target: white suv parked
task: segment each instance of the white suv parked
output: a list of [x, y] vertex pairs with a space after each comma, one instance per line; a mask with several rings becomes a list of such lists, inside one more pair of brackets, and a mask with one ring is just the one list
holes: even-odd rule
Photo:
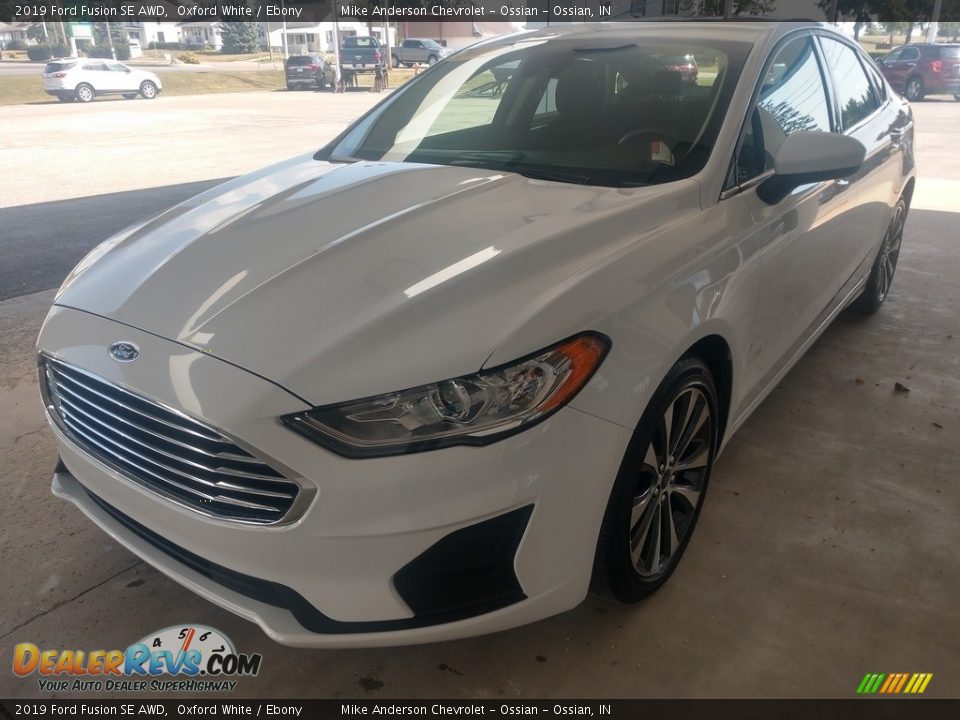
[[154, 73], [129, 67], [122, 63], [110, 60], [77, 58], [68, 58], [50, 61], [46, 66], [43, 75], [44, 88], [47, 94], [55, 96], [62, 102], [68, 102], [75, 99], [81, 102], [91, 102], [97, 95], [120, 94], [131, 100], [139, 94], [146, 99], [154, 99], [163, 87], [160, 80]]

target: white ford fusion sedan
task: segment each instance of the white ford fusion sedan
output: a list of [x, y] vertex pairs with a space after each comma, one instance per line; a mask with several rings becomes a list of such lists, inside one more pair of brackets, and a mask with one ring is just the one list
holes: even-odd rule
[[[253, 621], [282, 644], [326, 647], [419, 643], [501, 630], [574, 608], [594, 584], [631, 603], [664, 584], [690, 543], [718, 452], [772, 387], [846, 305], [876, 312], [890, 289], [915, 179], [911, 111], [854, 43], [818, 24], [683, 22], [556, 27], [484, 42], [444, 60], [388, 97], [320, 151], [223, 184], [107, 240], [82, 261], [61, 287], [38, 340], [41, 394], [61, 452], [52, 487], [123, 545], [189, 589]], [[695, 83], [663, 64], [662, 59], [690, 55], [699, 65]]]

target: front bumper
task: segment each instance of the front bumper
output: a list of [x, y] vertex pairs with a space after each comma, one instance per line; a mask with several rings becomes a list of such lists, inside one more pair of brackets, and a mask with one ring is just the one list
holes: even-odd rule
[[[283, 427], [277, 417], [306, 408], [305, 403], [270, 382], [213, 357], [84, 312], [55, 307], [46, 321], [39, 343], [41, 349], [112, 382], [124, 385], [221, 428], [270, 459], [277, 458], [313, 491], [313, 501], [290, 523], [274, 526], [253, 526], [212, 518], [171, 503], [87, 455], [54, 425], [62, 459], [52, 485], [55, 494], [72, 502], [122, 544], [167, 575], [215, 603], [258, 623], [276, 641], [289, 645], [323, 647], [378, 646], [429, 642], [492, 632], [540, 619], [576, 606], [587, 593], [596, 541], [609, 491], [631, 434], [622, 428], [568, 407], [528, 431], [483, 448], [459, 447], [399, 457], [353, 460], [337, 456]], [[142, 354], [135, 363], [115, 363], [105, 350], [120, 339], [138, 344]], [[470, 592], [450, 593], [452, 585], [468, 587], [477, 580]], [[497, 574], [493, 596], [484, 580]], [[483, 564], [487, 556], [497, 558], [489, 568]], [[453, 572], [463, 573], [454, 584], [449, 581]]]

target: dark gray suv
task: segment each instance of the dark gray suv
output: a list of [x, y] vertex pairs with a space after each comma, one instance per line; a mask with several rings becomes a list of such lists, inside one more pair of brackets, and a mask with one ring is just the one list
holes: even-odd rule
[[332, 66], [318, 55], [296, 55], [288, 58], [285, 63], [285, 73], [287, 90], [291, 90], [302, 87], [315, 87], [322, 89], [328, 86], [333, 87], [335, 74]]

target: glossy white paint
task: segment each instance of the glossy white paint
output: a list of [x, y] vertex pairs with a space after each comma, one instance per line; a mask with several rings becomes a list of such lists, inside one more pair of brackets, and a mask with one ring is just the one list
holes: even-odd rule
[[[483, 170], [382, 162], [329, 163], [302, 156], [219, 186], [111, 239], [85, 259], [65, 282], [38, 341], [40, 349], [204, 419], [280, 463], [318, 492], [301, 519], [283, 527], [251, 527], [205, 518], [124, 481], [58, 435], [70, 475], [58, 476], [54, 487], [125, 544], [180, 582], [258, 623], [281, 643], [318, 646], [375, 645], [431, 641], [502, 629], [572, 608], [587, 592], [595, 544], [606, 501], [633, 428], [667, 370], [700, 339], [717, 337], [728, 347], [732, 372], [726, 438], [861, 286], [896, 202], [915, 173], [886, 131], [910, 113], [892, 93], [880, 112], [849, 132], [867, 147], [867, 161], [848, 186], [830, 181], [802, 188], [771, 207], [750, 187], [721, 192], [754, 87], [772, 48], [798, 25], [683, 26], [750, 39], [756, 44], [705, 170], [691, 179], [634, 190], [572, 185]], [[348, 461], [279, 425], [280, 414], [434, 382], [508, 362], [584, 330], [600, 331], [613, 340], [610, 354], [584, 390], [547, 422], [484, 448], [459, 447], [399, 457]], [[393, 633], [323, 636], [305, 631], [289, 614], [227, 591], [144, 545], [88, 501], [77, 481], [149, 528], [216, 563], [295, 588], [321, 611], [337, 620], [379, 620], [410, 616], [389, 581], [397, 569], [452, 530], [531, 502], [536, 508], [515, 563], [527, 600], [503, 610], [448, 625]], [[115, 364], [104, 350], [121, 337], [143, 350], [137, 363]], [[572, 26], [543, 33], [589, 33]]]

